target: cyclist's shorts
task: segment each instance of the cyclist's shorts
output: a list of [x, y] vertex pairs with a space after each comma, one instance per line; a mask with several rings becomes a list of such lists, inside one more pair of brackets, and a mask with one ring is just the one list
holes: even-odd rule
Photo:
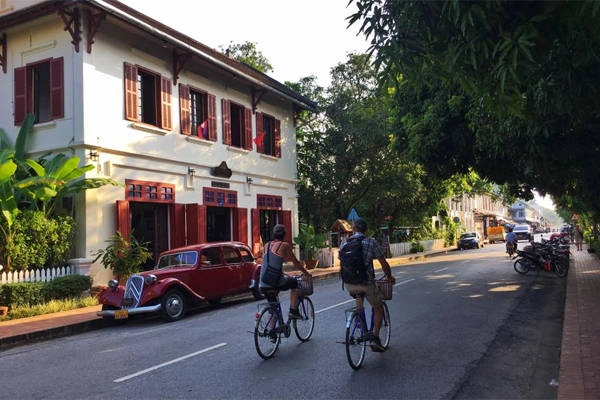
[[291, 276], [287, 275], [284, 274], [281, 279], [280, 282], [279, 286], [277, 287], [279, 290], [283, 290], [296, 289], [298, 286], [298, 282], [296, 278]]
[[349, 294], [364, 294], [368, 302], [374, 307], [379, 306], [383, 300], [383, 296], [378, 287], [374, 282], [372, 282], [365, 284], [357, 284], [359, 285], [344, 283], [345, 288], [347, 289]]

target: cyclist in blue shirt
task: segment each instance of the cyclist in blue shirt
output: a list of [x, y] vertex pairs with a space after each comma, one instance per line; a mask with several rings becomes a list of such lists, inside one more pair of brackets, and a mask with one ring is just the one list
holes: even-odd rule
[[[508, 227], [508, 232], [506, 235], [506, 241], [507, 253], [512, 254], [517, 247], [517, 243], [518, 241], [516, 235], [513, 231], [512, 227]], [[512, 253], [509, 249], [510, 246], [512, 246]]]

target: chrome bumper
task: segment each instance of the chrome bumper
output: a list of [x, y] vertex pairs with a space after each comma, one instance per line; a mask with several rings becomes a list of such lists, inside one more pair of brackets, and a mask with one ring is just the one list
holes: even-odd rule
[[[127, 309], [129, 315], [133, 315], [138, 314], [155, 312], [161, 310], [161, 304], [156, 305], [139, 307]], [[115, 312], [116, 310], [103, 310], [98, 312], [97, 311], [97, 316], [106, 317], [114, 317]]]

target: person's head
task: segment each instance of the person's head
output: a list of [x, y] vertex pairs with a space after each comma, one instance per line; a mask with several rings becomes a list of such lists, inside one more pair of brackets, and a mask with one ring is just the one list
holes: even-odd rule
[[274, 240], [283, 240], [285, 236], [286, 232], [285, 226], [280, 224], [278, 224], [273, 227], [272, 236]]
[[367, 229], [367, 223], [365, 219], [361, 218], [358, 218], [353, 221], [353, 223], [352, 227], [354, 232], [366, 233]]
[[508, 230], [508, 232], [513, 232], [513, 228], [511, 227], [509, 227]]

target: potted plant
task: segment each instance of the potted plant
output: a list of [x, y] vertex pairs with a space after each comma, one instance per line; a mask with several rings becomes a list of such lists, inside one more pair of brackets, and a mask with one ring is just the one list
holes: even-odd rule
[[147, 247], [148, 243], [139, 241], [131, 234], [128, 240], [121, 233], [117, 231], [117, 233], [112, 235], [105, 241], [109, 245], [104, 249], [100, 249], [93, 253], [94, 261], [100, 260], [101, 264], [106, 268], [111, 268], [117, 280], [122, 283], [132, 274], [139, 271], [140, 267], [153, 256]]
[[311, 269], [316, 268], [318, 264], [317, 251], [319, 248], [323, 248], [327, 246], [327, 241], [326, 243], [327, 235], [325, 234], [316, 234], [313, 226], [311, 225], [301, 224], [298, 236], [294, 238], [294, 243], [300, 246], [301, 258], [305, 263], [307, 269]]

